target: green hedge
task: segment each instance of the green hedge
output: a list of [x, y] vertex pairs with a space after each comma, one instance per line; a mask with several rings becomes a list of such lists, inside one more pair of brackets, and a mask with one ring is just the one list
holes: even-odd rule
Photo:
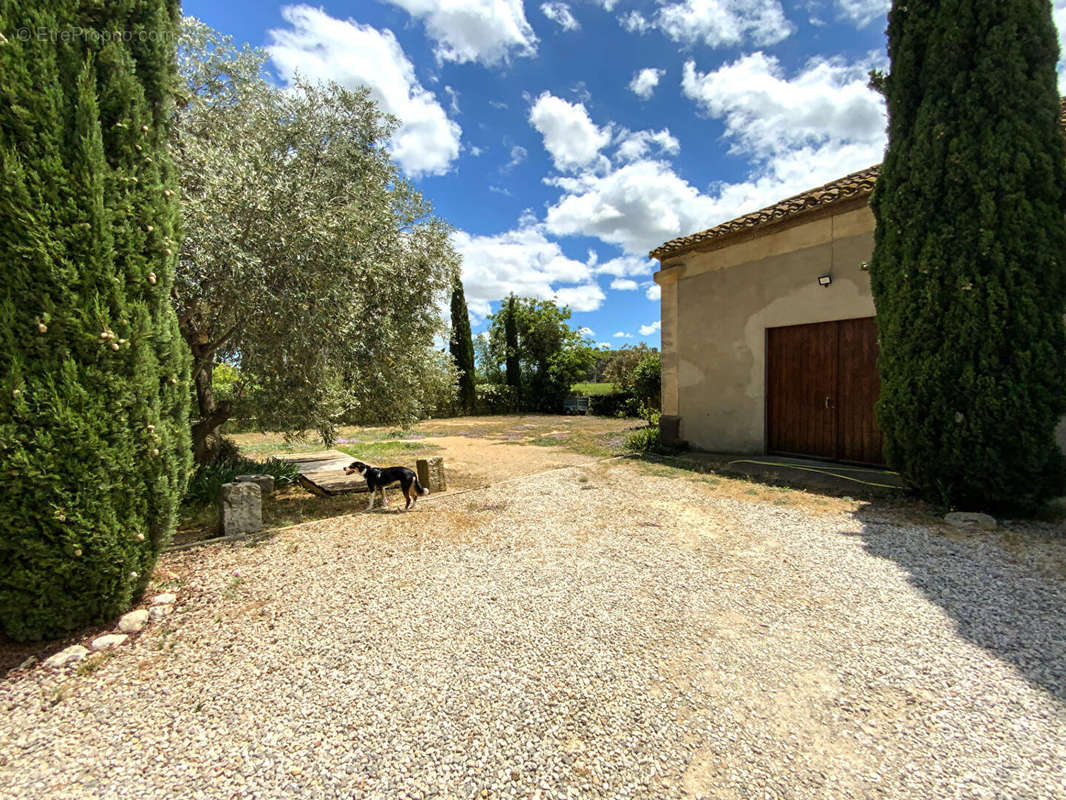
[[[177, 179], [168, 151], [177, 3], [156, 0], [127, 3], [47, 3], [13, 0], [0, 4], [0, 29], [9, 35], [0, 45], [4, 100], [0, 104], [0, 313], [0, 629], [14, 640], [52, 638], [89, 624], [111, 621], [145, 590], [160, 549], [169, 541], [190, 469], [188, 356], [169, 297], [178, 247]], [[10, 34], [16, 29], [61, 31], [88, 29], [129, 32], [129, 38], [79, 36], [45, 42], [20, 40]]]

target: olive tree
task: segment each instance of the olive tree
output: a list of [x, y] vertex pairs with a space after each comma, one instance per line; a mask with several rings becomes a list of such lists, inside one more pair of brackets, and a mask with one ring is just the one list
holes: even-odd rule
[[[205, 459], [212, 436], [233, 411], [232, 398], [251, 394], [259, 426], [283, 431], [318, 430], [328, 442], [338, 421], [370, 418], [382, 422], [408, 422], [436, 400], [442, 362], [431, 344], [443, 330], [439, 309], [457, 271], [458, 260], [450, 246], [447, 225], [432, 216], [430, 206], [400, 175], [387, 149], [397, 121], [383, 114], [366, 91], [298, 80], [287, 89], [272, 87], [263, 77], [265, 54], [247, 47], [241, 49], [196, 19], [185, 18], [177, 62], [183, 86], [174, 129], [173, 149], [181, 174], [184, 237], [174, 294], [181, 330], [192, 352], [198, 416], [192, 427], [196, 458]], [[220, 361], [240, 366], [240, 379], [229, 400], [217, 401], [212, 390], [212, 370]]]

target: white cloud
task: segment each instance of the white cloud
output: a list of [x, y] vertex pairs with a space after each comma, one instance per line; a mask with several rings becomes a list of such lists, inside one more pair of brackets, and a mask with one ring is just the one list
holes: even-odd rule
[[450, 97], [450, 110], [453, 115], [460, 115], [461, 113], [458, 103], [458, 93], [452, 86], [445, 85], [444, 88], [445, 93]]
[[632, 161], [642, 158], [647, 155], [652, 146], [656, 147], [661, 155], [677, 155], [680, 151], [680, 144], [676, 137], [670, 134], [669, 130], [664, 128], [660, 131], [643, 130], [635, 132], [622, 131], [617, 138], [618, 146], [616, 153], [616, 159], [623, 161]]
[[582, 336], [595, 337], [595, 332], [591, 329], [587, 327], [580, 327], [577, 332]]
[[391, 142], [392, 156], [408, 175], [443, 174], [459, 154], [461, 130], [459, 125], [449, 119], [434, 95], [422, 87], [415, 76], [413, 66], [390, 30], [381, 31], [351, 20], [343, 21], [331, 17], [321, 10], [304, 5], [283, 7], [282, 14], [290, 28], [270, 30], [271, 44], [266, 48], [280, 76], [290, 82], [296, 74], [313, 81], [333, 81], [351, 88], [365, 85], [384, 111], [396, 116], [402, 122]]
[[625, 332], [619, 331], [615, 333], [614, 332], [613, 337], [616, 338], [632, 338], [632, 334]]
[[606, 274], [620, 278], [649, 275], [657, 269], [657, 263], [642, 256], [621, 256], [601, 264], [594, 262], [589, 266], [594, 266], [597, 274]]
[[787, 19], [779, 0], [680, 0], [676, 2], [660, 0], [660, 7], [653, 17], [649, 18], [634, 10], [621, 17], [620, 22], [630, 32], [643, 33], [654, 27], [675, 41], [687, 45], [702, 43], [712, 48], [741, 46], [750, 43], [760, 46], [775, 44], [788, 37], [795, 29]]
[[546, 223], [548, 230], [557, 235], [581, 235], [599, 237], [602, 241], [618, 245], [631, 254], [644, 253], [668, 239], [701, 229], [715, 216], [716, 204], [673, 172], [669, 165], [661, 162], [644, 160], [625, 165], [605, 175], [586, 173], [576, 177], [550, 178], [547, 182], [563, 190], [563, 197], [548, 209]]
[[[744, 180], [702, 188], [691, 185], [662, 157], [678, 152], [679, 143], [667, 130], [630, 132], [611, 123], [598, 129], [582, 106], [581, 117], [593, 130], [616, 131], [614, 164], [587, 155], [586, 163], [569, 174], [547, 177], [545, 183], [560, 190], [560, 197], [548, 207], [544, 221], [544, 230], [557, 236], [590, 236], [620, 247], [626, 255], [602, 265], [591, 264], [597, 273], [629, 278], [651, 272], [641, 255], [670, 239], [700, 231], [882, 160], [885, 140], [885, 114], [882, 98], [865, 85], [868, 68], [884, 65], [872, 57], [858, 64], [822, 59], [811, 61], [793, 77], [786, 75], [776, 60], [757, 52], [702, 75], [691, 61], [684, 69], [683, 90], [709, 115], [722, 119], [734, 152], [748, 159], [752, 167]], [[648, 298], [654, 300], [659, 287], [641, 284]]]
[[473, 157], [478, 157], [482, 155], [484, 151], [484, 149], [477, 146], [471, 146], [468, 148], [470, 153]]
[[529, 121], [542, 135], [545, 147], [551, 155], [557, 170], [568, 171], [585, 166], [598, 159], [600, 149], [607, 146], [611, 139], [610, 129], [602, 129], [593, 124], [584, 105], [570, 103], [545, 91], [534, 103], [530, 112]]
[[596, 282], [574, 287], [565, 287], [557, 290], [554, 294], [554, 300], [560, 305], [569, 307], [572, 311], [584, 312], [593, 311], [599, 308], [605, 300], [605, 295]]
[[648, 325], [642, 325], [639, 330], [639, 333], [643, 336], [648, 336], [660, 330], [661, 326], [661, 321], [656, 321]]
[[[490, 302], [500, 300], [513, 292], [519, 296], [543, 299], [559, 298], [578, 311], [595, 310], [605, 297], [595, 282], [592, 269], [586, 264], [566, 257], [557, 243], [548, 239], [541, 226], [524, 217], [516, 229], [491, 236], [476, 236], [460, 230], [452, 233], [452, 241], [462, 258], [462, 276], [468, 304], [472, 314], [483, 317], [490, 312]], [[582, 284], [578, 286], [560, 289], [556, 284]]]
[[606, 349], [610, 349], [611, 346], [609, 342], [597, 342], [596, 345], [597, 348]]
[[648, 20], [644, 15], [637, 11], [633, 10], [622, 16], [619, 20], [620, 24], [628, 31], [634, 33], [642, 34], [654, 27], [653, 23]]
[[793, 78], [787, 78], [776, 58], [757, 52], [704, 74], [698, 73], [692, 61], [685, 63], [681, 90], [709, 114], [725, 121], [727, 138], [734, 139], [734, 150], [765, 156], [797, 147], [838, 142], [864, 143], [870, 146], [871, 164], [879, 160], [884, 150], [886, 120], [883, 97], [867, 86], [869, 69], [882, 63], [872, 58], [858, 63], [847, 63], [838, 59], [813, 59]]
[[891, 6], [891, 0], [835, 0], [840, 17], [849, 20], [861, 28], [878, 19], [883, 23]]
[[620, 278], [616, 278], [611, 282], [610, 287], [613, 290], [628, 291], [634, 291], [638, 289], [638, 283], [632, 279]]
[[525, 17], [522, 0], [391, 0], [387, 1], [407, 11], [411, 16], [423, 20], [428, 34], [436, 43], [435, 55], [439, 61], [450, 61], [460, 63], [477, 62], [487, 65], [509, 62], [512, 56], [535, 56], [538, 39]]
[[654, 284], [648, 286], [645, 292], [647, 299], [654, 301], [659, 301], [661, 298], [661, 288], [658, 284]]
[[645, 68], [635, 73], [633, 78], [628, 85], [629, 89], [640, 98], [646, 100], [651, 97], [660, 80], [665, 73], [665, 69], [651, 68]]
[[558, 24], [565, 31], [572, 31], [580, 29], [580, 24], [574, 17], [568, 5], [562, 2], [546, 2], [540, 5], [541, 12], [550, 20]]
[[528, 151], [523, 147], [516, 145], [512, 147], [510, 155], [510, 160], [503, 168], [504, 171], [509, 171], [523, 162], [528, 155]]

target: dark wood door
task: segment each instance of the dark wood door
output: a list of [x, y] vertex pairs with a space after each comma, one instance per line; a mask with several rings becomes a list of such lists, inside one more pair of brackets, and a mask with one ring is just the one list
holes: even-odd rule
[[827, 335], [823, 323], [768, 329], [768, 418], [770, 422], [770, 450], [782, 452], [813, 455], [829, 458], [836, 458], [836, 415], [832, 408], [832, 399], [836, 392], [837, 376], [836, 338]]
[[849, 320], [774, 328], [767, 330], [767, 405], [768, 449], [774, 452], [822, 457], [871, 464], [883, 463], [881, 435], [874, 418], [874, 407], [881, 387], [877, 367], [877, 332], [873, 317]]

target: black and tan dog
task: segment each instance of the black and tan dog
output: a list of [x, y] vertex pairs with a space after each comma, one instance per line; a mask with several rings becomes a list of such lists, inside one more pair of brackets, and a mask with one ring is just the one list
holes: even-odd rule
[[385, 488], [398, 482], [406, 500], [405, 511], [411, 508], [415, 503], [418, 496], [430, 494], [429, 490], [421, 485], [414, 471], [406, 467], [398, 466], [383, 468], [372, 467], [360, 461], [354, 461], [344, 470], [346, 475], [357, 472], [363, 476], [370, 492], [370, 501], [366, 511], [373, 510], [375, 492], [380, 491], [383, 509], [388, 507]]

